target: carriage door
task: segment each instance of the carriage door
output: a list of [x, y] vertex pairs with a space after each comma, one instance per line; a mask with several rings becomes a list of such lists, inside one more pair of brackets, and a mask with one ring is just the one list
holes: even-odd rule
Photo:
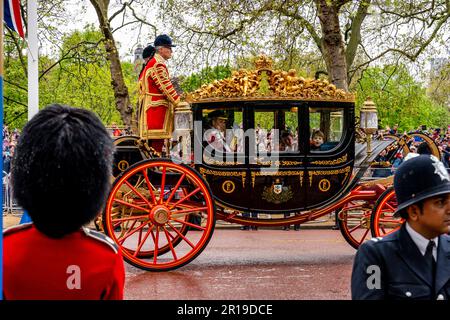
[[279, 212], [284, 209], [287, 213], [302, 210], [306, 204], [306, 192], [304, 181], [305, 161], [305, 148], [302, 137], [302, 122], [305, 123], [305, 118], [301, 106], [288, 101], [275, 101], [256, 105], [251, 108], [249, 128], [254, 128], [254, 141], [248, 143], [249, 167], [251, 198], [251, 207], [263, 213]]
[[353, 167], [354, 151], [354, 130], [353, 109], [346, 104], [334, 102], [309, 102], [308, 106], [309, 140], [307, 147], [307, 157], [306, 161], [307, 165], [306, 180], [307, 186], [308, 208], [318, 207], [330, 202], [345, 188], [351, 177]]

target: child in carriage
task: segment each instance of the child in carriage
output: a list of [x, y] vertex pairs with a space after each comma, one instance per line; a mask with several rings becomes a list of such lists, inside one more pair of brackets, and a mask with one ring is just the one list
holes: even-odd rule
[[325, 136], [323, 132], [319, 130], [315, 130], [312, 136], [310, 148], [314, 151], [318, 151], [321, 150], [321, 146], [322, 146], [325, 140]]

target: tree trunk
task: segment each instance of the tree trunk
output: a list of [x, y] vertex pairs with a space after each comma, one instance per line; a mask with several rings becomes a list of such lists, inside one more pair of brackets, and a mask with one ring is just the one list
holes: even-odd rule
[[344, 44], [340, 30], [339, 19], [339, 12], [340, 6], [336, 5], [334, 1], [320, 0], [316, 0], [316, 3], [318, 10], [319, 19], [321, 24], [322, 34], [321, 45], [323, 57], [325, 61], [328, 73], [331, 81], [337, 88], [348, 91], [347, 76], [347, 69], [345, 49]]
[[105, 39], [104, 43], [107, 55], [107, 58], [110, 63], [111, 82], [114, 92], [116, 107], [120, 114], [124, 125], [131, 128], [133, 107], [132, 107], [129, 94], [128, 89], [125, 83], [121, 66], [118, 52], [113, 35], [111, 31], [110, 23], [108, 19], [108, 10], [109, 0], [90, 0], [91, 3], [96, 11], [101, 31]]

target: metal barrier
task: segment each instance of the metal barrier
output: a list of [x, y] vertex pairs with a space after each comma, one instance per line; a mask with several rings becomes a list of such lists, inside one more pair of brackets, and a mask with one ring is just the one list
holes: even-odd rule
[[13, 196], [13, 192], [11, 182], [11, 178], [10, 173], [5, 173], [7, 172], [3, 171], [2, 183], [3, 205], [3, 213], [13, 213], [18, 211], [22, 211], [21, 207], [18, 205]]

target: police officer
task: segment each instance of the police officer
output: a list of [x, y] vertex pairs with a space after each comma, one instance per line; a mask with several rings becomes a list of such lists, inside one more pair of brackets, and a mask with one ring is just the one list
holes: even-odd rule
[[405, 221], [400, 229], [382, 238], [374, 238], [362, 244], [355, 257], [351, 282], [352, 299], [428, 299], [446, 300], [450, 299], [450, 238], [447, 234], [450, 230], [450, 178], [442, 163], [435, 157], [431, 155], [421, 155], [404, 162], [399, 168], [394, 175], [394, 187], [398, 204], [395, 216], [401, 216]]

